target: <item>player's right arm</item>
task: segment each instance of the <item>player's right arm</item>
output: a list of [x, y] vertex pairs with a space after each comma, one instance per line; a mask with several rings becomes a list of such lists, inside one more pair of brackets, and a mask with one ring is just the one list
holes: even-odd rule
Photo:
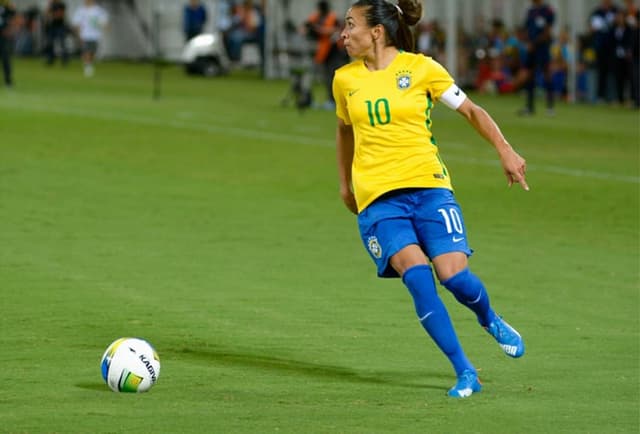
[[357, 214], [357, 206], [354, 194], [352, 188], [352, 166], [354, 154], [354, 136], [352, 126], [345, 123], [342, 119], [338, 118], [337, 122], [336, 137], [337, 162], [340, 185], [340, 194], [344, 203], [352, 213]]

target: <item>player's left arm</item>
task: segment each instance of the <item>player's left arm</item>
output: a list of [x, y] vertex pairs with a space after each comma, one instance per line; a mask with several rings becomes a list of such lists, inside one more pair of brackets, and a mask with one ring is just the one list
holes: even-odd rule
[[491, 116], [481, 107], [477, 105], [454, 83], [449, 86], [439, 97], [439, 100], [451, 109], [455, 110], [467, 119], [477, 132], [494, 146], [499, 155], [504, 172], [510, 186], [518, 182], [524, 190], [529, 190], [525, 177], [526, 167], [526, 161], [512, 148]]
[[526, 168], [526, 161], [511, 146], [506, 139], [498, 126], [491, 116], [481, 107], [476, 104], [466, 97], [462, 103], [457, 107], [457, 111], [470, 123], [479, 134], [492, 144], [498, 153], [509, 186], [518, 183], [525, 190], [530, 190], [525, 178]]
[[433, 95], [441, 102], [451, 109], [460, 112], [479, 134], [492, 144], [498, 153], [509, 186], [519, 183], [523, 189], [530, 190], [525, 180], [526, 162], [519, 154], [514, 151], [491, 116], [482, 108], [471, 101], [462, 89], [455, 84], [453, 79], [443, 67], [434, 61], [431, 65], [431, 76], [430, 87]]

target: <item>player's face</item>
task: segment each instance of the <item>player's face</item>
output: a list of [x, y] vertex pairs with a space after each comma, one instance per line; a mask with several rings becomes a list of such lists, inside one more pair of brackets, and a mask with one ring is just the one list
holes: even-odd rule
[[352, 7], [347, 12], [345, 19], [345, 26], [341, 33], [345, 48], [350, 57], [356, 58], [363, 57], [370, 51], [373, 46], [373, 42], [372, 29], [367, 25], [366, 18], [364, 14], [365, 10], [361, 7]]

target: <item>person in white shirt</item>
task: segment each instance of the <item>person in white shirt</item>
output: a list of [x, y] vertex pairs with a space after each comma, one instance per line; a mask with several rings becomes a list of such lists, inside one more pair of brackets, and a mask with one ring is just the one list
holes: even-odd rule
[[89, 77], [94, 74], [94, 62], [99, 43], [109, 20], [108, 13], [93, 0], [85, 0], [83, 5], [76, 10], [72, 18], [72, 24], [81, 42], [82, 58], [85, 76]]

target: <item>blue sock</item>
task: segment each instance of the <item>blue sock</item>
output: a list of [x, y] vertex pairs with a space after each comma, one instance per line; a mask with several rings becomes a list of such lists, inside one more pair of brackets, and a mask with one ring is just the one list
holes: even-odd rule
[[423, 327], [441, 350], [448, 358], [452, 364], [457, 375], [468, 369], [477, 372], [467, 358], [459, 342], [446, 308], [437, 294], [431, 267], [427, 265], [417, 265], [406, 270], [402, 278], [413, 298], [417, 315]]
[[454, 297], [462, 304], [466, 306], [474, 312], [477, 316], [479, 323], [484, 327], [488, 326], [490, 322], [492, 322], [496, 315], [491, 308], [488, 294], [481, 280], [468, 269], [470, 268], [466, 268], [445, 281], [441, 281], [441, 284], [453, 293]]

